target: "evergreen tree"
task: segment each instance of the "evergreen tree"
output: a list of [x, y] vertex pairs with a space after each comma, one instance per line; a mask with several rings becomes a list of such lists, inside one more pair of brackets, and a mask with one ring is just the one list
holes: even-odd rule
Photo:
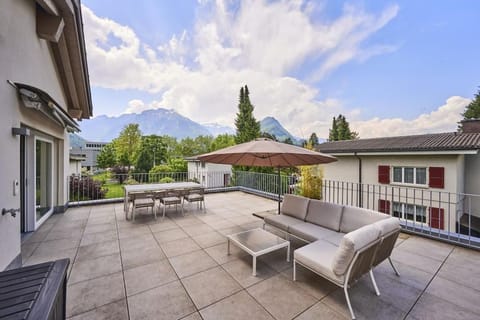
[[348, 122], [344, 116], [340, 114], [337, 118], [335, 117], [333, 118], [332, 127], [329, 132], [329, 141], [334, 141], [347, 140], [358, 139], [359, 137], [358, 133], [351, 130]]
[[240, 89], [239, 105], [238, 106], [239, 111], [236, 115], [235, 124], [236, 128], [236, 132], [235, 141], [237, 144], [247, 142], [252, 140], [260, 136], [260, 124], [255, 118], [253, 114], [254, 107], [251, 103], [249, 97], [249, 91], [246, 85]]
[[480, 88], [475, 95], [474, 98], [469, 105], [466, 106], [465, 110], [462, 114], [463, 118], [463, 120], [474, 119], [480, 119]]
[[317, 136], [315, 132], [313, 132], [310, 137], [308, 141], [309, 144], [313, 146], [315, 146], [319, 144], [319, 141]]
[[142, 173], [148, 173], [152, 168], [158, 164], [166, 161], [166, 151], [167, 147], [165, 142], [163, 141], [162, 137], [155, 135], [150, 135], [148, 136], [143, 136], [141, 139], [141, 144], [139, 148], [138, 155], [135, 166], [135, 171]]

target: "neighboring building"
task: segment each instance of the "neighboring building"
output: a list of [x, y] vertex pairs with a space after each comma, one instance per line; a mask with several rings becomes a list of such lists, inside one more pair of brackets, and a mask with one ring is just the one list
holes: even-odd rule
[[98, 169], [97, 162], [97, 157], [105, 145], [109, 144], [105, 142], [97, 142], [85, 141], [82, 146], [76, 146], [71, 148], [70, 151], [71, 154], [80, 154], [85, 156], [85, 160], [81, 163], [82, 167], [89, 171], [94, 171]]
[[13, 209], [14, 214], [7, 213], [0, 216], [0, 270], [21, 265], [21, 233], [38, 229], [53, 212], [63, 212], [68, 204], [69, 144], [68, 132], [78, 131], [78, 126], [74, 119], [88, 119], [92, 114], [92, 108], [80, 5], [79, 0], [41, 0], [35, 1], [1, 0], [0, 5], [0, 95], [2, 114], [0, 121], [0, 147], [3, 153], [1, 165], [2, 179], [0, 191], [2, 209]]
[[75, 175], [76, 176], [80, 176], [82, 172], [82, 164], [86, 159], [85, 155], [81, 154], [72, 154], [70, 151], [69, 160], [69, 176]]
[[422, 226], [464, 233], [461, 226], [470, 225], [475, 233], [480, 230], [475, 226], [480, 220], [480, 130], [474, 129], [480, 121], [469, 121], [464, 123], [464, 133], [457, 132], [343, 141], [329, 142], [318, 145], [318, 151], [336, 156], [338, 161], [324, 166], [324, 197], [326, 201], [332, 200], [374, 209], [406, 219]]
[[190, 157], [185, 159], [187, 161], [187, 165], [188, 175], [189, 179], [194, 180], [200, 183], [207, 188], [226, 187], [230, 185], [232, 173], [232, 166], [227, 164], [219, 164], [204, 162], [199, 161], [196, 157]]

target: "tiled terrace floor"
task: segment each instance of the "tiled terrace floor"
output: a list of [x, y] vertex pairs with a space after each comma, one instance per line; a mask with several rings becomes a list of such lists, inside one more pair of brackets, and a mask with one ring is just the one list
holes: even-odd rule
[[[257, 268], [257, 277], [251, 276], [251, 258], [233, 248], [232, 256], [227, 256], [225, 235], [262, 225], [251, 213], [277, 208], [275, 202], [239, 192], [206, 195], [207, 213], [197, 211], [194, 206], [182, 217], [172, 209], [168, 219], [155, 221], [150, 214], [141, 214], [135, 223], [125, 220], [122, 204], [114, 204], [72, 208], [64, 214], [54, 215], [36, 232], [24, 241], [22, 248], [24, 265], [68, 257], [72, 263], [69, 273], [67, 297], [67, 317], [74, 319], [265, 319], [346, 319], [349, 315], [342, 290], [310, 272], [300, 268], [297, 282], [292, 282], [292, 263], [285, 262], [285, 251], [270, 254], [261, 258]], [[381, 296], [375, 296], [368, 277], [364, 277], [350, 290], [353, 306], [359, 319], [480, 319], [480, 253], [423, 238], [401, 235], [393, 254], [393, 259], [402, 276], [396, 277], [389, 265], [384, 264], [374, 269]]]

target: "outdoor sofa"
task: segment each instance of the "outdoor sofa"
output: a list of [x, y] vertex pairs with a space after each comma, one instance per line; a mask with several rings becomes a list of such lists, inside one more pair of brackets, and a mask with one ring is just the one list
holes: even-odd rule
[[299, 264], [343, 288], [349, 310], [353, 319], [355, 318], [348, 294], [348, 287], [364, 274], [369, 273], [376, 294], [380, 295], [371, 269], [386, 259], [388, 259], [396, 274], [399, 275], [391, 261], [390, 256], [400, 231], [399, 219], [374, 211], [356, 207], [340, 205], [293, 195], [285, 195], [280, 214], [265, 217], [264, 224], [284, 232], [288, 238], [292, 236], [308, 243], [310, 243], [294, 251], [294, 265], [293, 280], [296, 281], [296, 264]]

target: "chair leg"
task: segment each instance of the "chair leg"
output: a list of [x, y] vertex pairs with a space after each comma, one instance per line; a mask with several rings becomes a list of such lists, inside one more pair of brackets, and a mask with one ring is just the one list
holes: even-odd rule
[[400, 276], [399, 272], [398, 272], [393, 263], [390, 257], [388, 257], [388, 260], [394, 271], [397, 276]]
[[296, 281], [296, 262], [294, 259], [293, 264], [293, 281]]
[[376, 295], [379, 296], [380, 294], [379, 290], [374, 277], [373, 270], [371, 269], [369, 273], [370, 275], [371, 280], [375, 290]]
[[165, 217], [166, 206], [164, 203], [163, 208], [163, 214], [162, 221]]
[[347, 303], [352, 319], [356, 319], [355, 315], [352, 308], [348, 292], [348, 285], [345, 285], [344, 287], [344, 291]]

